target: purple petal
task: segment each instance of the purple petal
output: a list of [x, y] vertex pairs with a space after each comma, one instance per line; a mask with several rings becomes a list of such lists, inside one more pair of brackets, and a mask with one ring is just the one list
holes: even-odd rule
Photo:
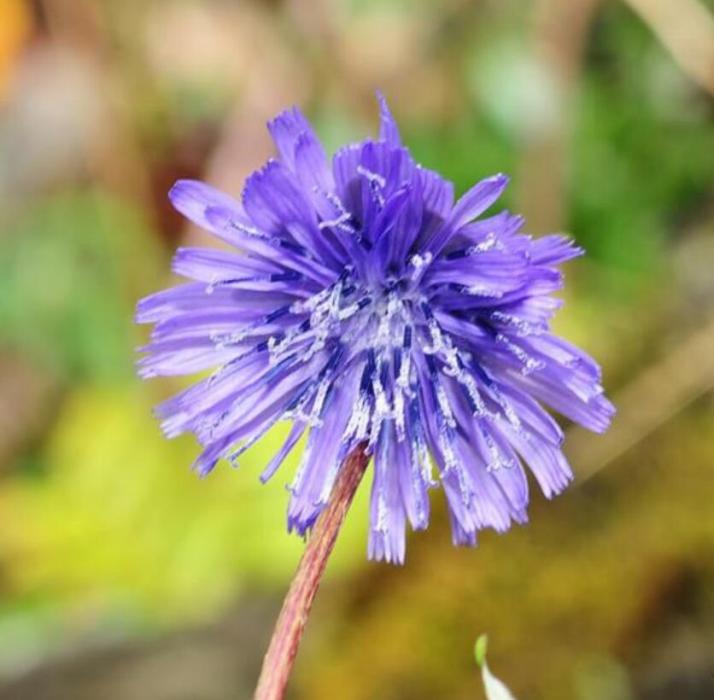
[[394, 146], [401, 146], [401, 139], [397, 125], [389, 109], [386, 99], [382, 93], [378, 91], [377, 95], [380, 111], [380, 125], [379, 136], [380, 140], [385, 141]]
[[427, 249], [435, 256], [442, 250], [449, 240], [461, 227], [481, 214], [487, 209], [499, 198], [509, 181], [507, 176], [500, 174], [481, 181], [462, 196], [455, 205], [449, 218], [427, 243]]

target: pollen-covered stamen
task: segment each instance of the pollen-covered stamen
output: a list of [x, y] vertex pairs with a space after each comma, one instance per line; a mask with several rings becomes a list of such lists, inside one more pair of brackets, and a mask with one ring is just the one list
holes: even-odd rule
[[480, 366], [475, 366], [474, 369], [488, 394], [498, 406], [501, 410], [502, 414], [489, 414], [491, 418], [499, 418], [504, 415], [510, 425], [524, 440], [528, 440], [529, 436], [528, 432], [523, 430], [522, 423], [515, 410], [506, 397], [502, 394], [493, 378], [485, 368]]
[[[343, 309], [342, 304], [345, 300], [345, 294], [346, 282], [351, 274], [351, 269], [345, 269], [336, 282], [331, 286], [306, 300], [297, 302], [290, 306], [290, 312], [295, 313], [310, 313], [309, 326], [313, 341], [305, 351], [304, 360], [307, 361], [324, 348], [328, 338], [334, 335], [338, 335], [342, 329], [340, 314]], [[355, 287], [351, 286], [350, 294], [354, 292]]]
[[404, 315], [402, 304], [396, 296], [377, 297], [373, 302], [371, 297], [366, 297], [356, 303], [359, 309], [349, 316], [356, 315], [372, 304], [370, 311], [359, 314], [359, 319], [346, 333], [347, 341], [364, 348], [365, 361], [358, 400], [352, 413], [346, 432], [359, 440], [367, 439], [370, 444], [375, 444], [384, 420], [392, 420], [395, 416], [395, 408], [390, 402], [386, 387], [392, 383], [391, 353], [395, 331], [394, 324], [400, 322]]
[[417, 253], [411, 256], [409, 260], [409, 265], [410, 269], [408, 275], [409, 288], [414, 289], [418, 288], [419, 283], [432, 262], [433, 262], [433, 254], [427, 250], [423, 255]]
[[476, 284], [478, 285], [463, 286], [459, 285], [461, 292], [472, 296], [477, 296], [491, 299], [498, 299], [503, 296], [503, 292], [484, 285]]
[[497, 471], [503, 468], [512, 468], [516, 465], [513, 460], [504, 458], [488, 428], [479, 422], [478, 427], [484, 440], [490, 459], [486, 466], [487, 471], [492, 472]]
[[385, 199], [383, 194], [383, 190], [387, 185], [385, 178], [378, 174], [358, 164], [356, 171], [357, 173], [367, 179], [369, 186], [370, 192], [376, 203], [379, 209], [383, 208], [385, 203]]
[[[403, 301], [396, 293], [390, 292], [377, 298], [371, 313], [364, 317], [363, 323], [355, 327], [354, 341], [365, 345], [367, 356], [366, 371], [370, 373], [369, 383], [366, 387], [369, 399], [361, 403], [370, 406], [369, 441], [372, 446], [378, 438], [384, 420], [395, 420], [397, 439], [401, 442], [405, 437], [405, 422], [404, 413], [405, 391], [409, 391], [410, 361], [409, 353], [411, 346], [412, 331], [410, 325], [410, 315]], [[395, 345], [394, 338], [404, 335], [401, 348]], [[362, 410], [363, 406], [359, 402], [356, 410]]]
[[388, 533], [388, 517], [389, 513], [384, 494], [381, 490], [377, 499], [377, 513], [376, 522], [373, 526], [373, 530], [383, 535]]
[[399, 360], [399, 364], [396, 382], [396, 385], [406, 390], [409, 389], [411, 380], [411, 350], [413, 333], [413, 329], [411, 325], [405, 325], [403, 333], [403, 337], [401, 349], [397, 349]]
[[442, 435], [440, 439], [445, 462], [445, 475], [454, 474], [456, 475], [462, 505], [467, 508], [470, 506], [474, 498], [474, 493], [468, 481], [466, 471], [463, 465], [454, 459], [452, 444], [449, 442], [448, 446], [449, 452], [444, 452], [444, 444], [446, 437]]
[[[431, 340], [431, 344], [423, 344], [421, 349], [425, 353], [435, 355], [442, 353], [447, 356], [454, 356], [455, 351], [442, 332], [436, 320], [433, 317], [428, 320], [427, 326]], [[447, 365], [451, 366], [452, 362], [448, 360]]]
[[321, 427], [323, 422], [320, 416], [331, 384], [331, 378], [325, 377], [318, 383], [313, 405], [311, 412], [307, 417], [307, 424], [311, 427]]
[[371, 387], [374, 398], [374, 403], [370, 431], [370, 444], [374, 444], [381, 431], [382, 423], [386, 420], [393, 418], [393, 411], [391, 407], [385, 390], [383, 378], [385, 374], [386, 366], [381, 355], [377, 360], [376, 369], [373, 374]]
[[333, 294], [335, 287], [342, 284], [350, 274], [346, 269], [333, 284], [323, 289], [319, 292], [306, 299], [294, 302], [290, 309], [293, 314], [312, 312], [321, 305], [327, 299]]
[[231, 219], [228, 223], [231, 228], [260, 242], [257, 246], [257, 255], [270, 260], [274, 258], [284, 267], [293, 268], [314, 282], [321, 284], [327, 283], [331, 275], [331, 270], [324, 260], [319, 260], [302, 244], [286, 236], [270, 235], [263, 232], [256, 227], [235, 219]]
[[400, 443], [406, 439], [406, 425], [405, 404], [406, 396], [415, 397], [415, 392], [411, 385], [411, 341], [413, 332], [411, 325], [405, 325], [403, 333], [402, 346], [394, 348], [393, 355], [393, 369], [394, 373], [393, 394], [394, 415], [397, 438]]
[[393, 402], [394, 406], [393, 413], [395, 421], [396, 434], [398, 442], [403, 442], [406, 438], [405, 405], [405, 401], [404, 390], [395, 384], [394, 391]]
[[[255, 328], [259, 330], [261, 325], [285, 321], [288, 315], [296, 316], [295, 322], [278, 333], [273, 334], [266, 340], [259, 344], [259, 349], [268, 351], [270, 355], [270, 364], [276, 364], [299, 347], [302, 361], [308, 361], [324, 348], [330, 337], [342, 335], [344, 328], [342, 323], [371, 303], [369, 298], [363, 298], [351, 303], [350, 298], [358, 289], [348, 282], [352, 270], [347, 268], [333, 285], [306, 299], [279, 307], [259, 321]], [[246, 337], [243, 330], [237, 338], [243, 341]]]
[[[292, 420], [313, 426], [322, 425], [320, 416], [326, 399], [330, 385], [335, 379], [338, 365], [344, 354], [344, 345], [338, 344], [325, 365], [319, 373], [317, 377], [305, 386], [294, 396], [281, 416], [282, 420]], [[305, 411], [311, 400], [313, 404], [309, 412]], [[328, 390], [322, 389], [325, 384]]]
[[265, 329], [283, 316], [291, 313], [292, 305], [285, 305], [278, 308], [251, 324], [245, 327], [230, 333], [210, 333], [209, 338], [218, 351], [230, 346], [243, 344], [243, 342], [256, 336], [260, 337], [271, 334]]
[[[471, 498], [470, 492], [466, 489], [465, 476], [454, 447], [458, 425], [447, 393], [440, 376], [435, 355], [424, 353], [425, 360], [431, 385], [430, 389], [434, 398], [438, 428], [437, 442], [443, 463], [444, 474], [457, 473], [459, 483], [462, 493], [462, 498], [467, 499]], [[421, 308], [428, 321], [434, 319], [428, 307], [425, 303]]]
[[497, 250], [502, 251], [506, 249], [504, 245], [499, 240], [495, 233], [491, 230], [483, 241], [468, 248], [469, 255], [475, 255], [493, 250]]
[[330, 228], [336, 228], [352, 235], [356, 234], [357, 230], [354, 224], [354, 217], [346, 208], [339, 197], [333, 192], [325, 191], [315, 186], [312, 191], [326, 199], [333, 207], [335, 211], [335, 218], [321, 221], [318, 225], [319, 229]]
[[437, 356], [444, 364], [442, 370], [443, 374], [456, 380], [463, 389], [472, 414], [477, 418], [492, 418], [493, 416], [488, 410], [478, 388], [478, 384], [473, 373], [468, 366], [470, 358], [467, 354], [455, 347], [449, 334], [442, 329], [433, 315], [430, 307], [425, 301], [419, 306], [427, 321], [427, 326], [432, 344], [426, 343], [421, 346], [421, 350], [427, 355]]
[[366, 439], [369, 429], [369, 422], [371, 410], [371, 402], [369, 396], [366, 391], [361, 391], [349, 419], [345, 432], [345, 438], [356, 442], [360, 442]]
[[[313, 391], [313, 404], [308, 415], [303, 414], [301, 418], [312, 428], [322, 427], [332, 396], [332, 391], [335, 381], [335, 374], [344, 355], [345, 347], [342, 343], [338, 345], [316, 379], [308, 385], [308, 392]], [[288, 486], [288, 490], [295, 495], [300, 489], [305, 477], [307, 467], [315, 444], [312, 440], [308, 440], [307, 446], [304, 452], [292, 483]], [[337, 471], [333, 471], [327, 483], [331, 484]], [[324, 490], [321, 498], [326, 494]], [[302, 404], [303, 409], [307, 404]]]
[[354, 228], [349, 225], [352, 217], [348, 212], [345, 212], [334, 219], [328, 220], [323, 220], [318, 223], [318, 228], [322, 230], [329, 228], [338, 228], [346, 231], [350, 233], [355, 233]]
[[458, 381], [465, 393], [467, 401], [473, 416], [477, 418], [492, 418], [493, 416], [488, 410], [484, 401], [473, 373], [469, 369], [467, 365], [468, 359], [464, 354], [460, 352], [457, 357], [457, 371], [453, 376]]
[[433, 256], [431, 252], [427, 251], [423, 256], [420, 254], [415, 254], [410, 258], [409, 262], [411, 266], [415, 272], [419, 272], [427, 266], [433, 261]]
[[213, 274], [205, 289], [205, 294], [212, 295], [214, 291], [219, 283], [221, 279], [217, 274]]
[[427, 327], [431, 340], [431, 344], [424, 343], [421, 347], [422, 352], [433, 355], [437, 355], [441, 354], [444, 358], [450, 375], [454, 377], [458, 370], [456, 362], [457, 351], [447, 334], [444, 333], [433, 315], [430, 307], [426, 302], [422, 302], [420, 306], [422, 312], [427, 320]]
[[247, 235], [269, 241], [270, 237], [260, 231], [255, 227], [234, 219], [230, 219], [230, 226], [236, 230]]
[[545, 367], [545, 363], [532, 357], [524, 350], [519, 346], [511, 341], [505, 334], [498, 333], [495, 337], [496, 342], [502, 345], [508, 349], [509, 353], [516, 357], [521, 364], [520, 372], [524, 377], [535, 371], [541, 370]]
[[209, 333], [209, 339], [214, 345], [216, 350], [222, 350], [229, 346], [241, 344], [245, 339], [249, 337], [251, 331], [247, 329], [246, 330], [238, 331], [231, 333]]
[[309, 384], [306, 393], [310, 396], [313, 401], [312, 407], [309, 414], [303, 418], [309, 427], [321, 427], [323, 423], [322, 416], [323, 411], [328, 394], [335, 379], [335, 371], [344, 354], [344, 346], [340, 343], [315, 380]]
[[434, 394], [437, 403], [438, 415], [441, 423], [448, 428], [455, 429], [457, 425], [446, 391], [440, 379], [436, 362], [432, 356], [427, 354], [425, 357]]
[[282, 420], [290, 420], [301, 423], [306, 424], [310, 418], [309, 414], [304, 410], [309, 402], [311, 397], [307, 391], [303, 391], [288, 406], [279, 418]]
[[430, 306], [422, 300], [419, 307], [424, 317], [432, 344], [423, 343], [420, 348], [426, 361], [430, 380], [437, 405], [439, 419], [443, 426], [453, 430], [457, 424], [446, 391], [440, 378], [435, 356], [448, 348], [446, 339], [437, 324]]
[[494, 232], [489, 232], [486, 237], [482, 242], [470, 246], [466, 248], [462, 248], [451, 251], [443, 257], [447, 260], [457, 260], [476, 255], [493, 250], [505, 250], [505, 247], [501, 244], [496, 236]]
[[370, 430], [370, 421], [373, 405], [373, 396], [372, 383], [373, 375], [376, 369], [374, 362], [374, 353], [367, 351], [367, 358], [362, 373], [357, 401], [351, 413], [345, 432], [345, 439], [357, 442], [362, 442], [368, 437]]
[[340, 309], [337, 314], [338, 320], [343, 321], [350, 318], [368, 306], [372, 303], [372, 299], [370, 296], [366, 296], [353, 303], [346, 307]]
[[516, 334], [520, 337], [527, 337], [533, 335], [542, 335], [547, 329], [534, 325], [514, 315], [497, 310], [490, 312], [487, 316], [488, 319], [509, 327], [515, 330]]
[[254, 226], [243, 223], [234, 219], [230, 219], [230, 226], [234, 229], [249, 236], [265, 242], [271, 246], [288, 250], [302, 257], [307, 257], [312, 258], [304, 246], [296, 242], [280, 237], [266, 234]]
[[394, 320], [403, 315], [404, 311], [402, 302], [397, 295], [391, 293], [381, 299], [375, 310], [377, 318], [377, 328], [372, 341], [374, 347], [383, 348], [391, 347], [393, 343]]
[[412, 439], [412, 458], [414, 466], [418, 469], [425, 484], [429, 487], [434, 487], [437, 485], [433, 477], [433, 466], [427, 445], [427, 440], [422, 422], [422, 419], [418, 401], [414, 399], [409, 402], [408, 412], [410, 432]]
[[310, 319], [308, 318], [296, 325], [293, 325], [285, 330], [271, 335], [267, 340], [263, 341], [256, 346], [256, 350], [268, 352], [270, 357], [268, 362], [272, 365], [278, 364], [287, 356], [299, 349], [302, 343], [309, 341], [312, 337]]
[[211, 295], [217, 289], [251, 282], [255, 283], [294, 282], [305, 280], [305, 276], [299, 272], [292, 270], [282, 272], [260, 275], [255, 275], [240, 277], [224, 278], [214, 275], [206, 286], [205, 293]]
[[489, 388], [489, 392], [502, 410], [506, 419], [513, 429], [525, 439], [529, 439], [529, 434], [521, 428], [523, 428], [521, 421], [512, 405], [510, 403], [502, 394], [493, 383]]
[[456, 456], [453, 445], [454, 435], [453, 429], [449, 426], [439, 431], [438, 440], [438, 444], [441, 451], [444, 462], [444, 470], [445, 474], [456, 472], [459, 476], [460, 483], [463, 476], [459, 467], [459, 462]]

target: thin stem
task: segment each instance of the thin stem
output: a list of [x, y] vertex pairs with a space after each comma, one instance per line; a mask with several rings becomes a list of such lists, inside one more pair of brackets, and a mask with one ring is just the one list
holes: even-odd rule
[[253, 700], [281, 700], [284, 694], [310, 610], [336, 539], [369, 460], [362, 446], [358, 446], [347, 458], [340, 472], [329, 502], [315, 524], [278, 618], [263, 664], [255, 695]]

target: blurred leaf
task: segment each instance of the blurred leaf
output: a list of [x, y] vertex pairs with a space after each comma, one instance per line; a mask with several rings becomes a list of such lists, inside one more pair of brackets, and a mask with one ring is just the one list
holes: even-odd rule
[[653, 274], [661, 263], [667, 241], [677, 230], [676, 224], [706, 202], [714, 177], [714, 160], [710, 157], [714, 143], [706, 97], [682, 82], [683, 78], [663, 73], [663, 67], [672, 63], [671, 58], [642, 23], [620, 4], [605, 5], [591, 46], [574, 113], [571, 228], [592, 256], [618, 270], [644, 276]]
[[477, 640], [475, 644], [474, 651], [476, 662], [479, 667], [483, 667], [486, 662], [486, 655], [487, 651], [488, 637], [486, 634], [482, 634]]
[[132, 321], [135, 300], [157, 281], [164, 262], [157, 246], [137, 212], [129, 205], [93, 191], [64, 193], [36, 201], [33, 207], [9, 226], [0, 249], [0, 340], [61, 376], [77, 379], [95, 378], [105, 380], [125, 379], [133, 374], [133, 350], [135, 331]]
[[[458, 192], [464, 192], [479, 179], [500, 172], [513, 172], [515, 168], [516, 156], [514, 145], [506, 132], [477, 112], [466, 110], [456, 120], [442, 125], [419, 125], [407, 126], [404, 130], [404, 139], [408, 144], [416, 160], [426, 167], [437, 171], [455, 183]], [[502, 202], [507, 206], [509, 195], [508, 191]]]
[[475, 655], [476, 661], [482, 671], [482, 677], [486, 694], [487, 700], [516, 700], [508, 688], [497, 678], [491, 673], [488, 667], [486, 659], [487, 647], [487, 635], [483, 634], [477, 640], [475, 646]]
[[[294, 468], [299, 448], [286, 469], [265, 486], [257, 480], [261, 468], [277, 449], [286, 426], [280, 425], [245, 455], [238, 471], [223, 463], [203, 481], [188, 469], [197, 449], [190, 438], [171, 441], [164, 439], [151, 415], [151, 398], [133, 383], [124, 389], [88, 388], [75, 392], [65, 404], [43, 457], [49, 464], [45, 481], [16, 479], [3, 493], [3, 508], [12, 521], [25, 523], [24, 527], [0, 530], [0, 543], [7, 571], [11, 573], [9, 599], [53, 600], [61, 609], [89, 600], [98, 611], [108, 611], [117, 606], [138, 610], [147, 621], [179, 622], [202, 617], [226, 605], [243, 585], [282, 586], [295, 569], [302, 547], [301, 539], [287, 534], [285, 526], [288, 493], [282, 486]], [[365, 487], [341, 536], [331, 572], [365, 559], [366, 493]]]

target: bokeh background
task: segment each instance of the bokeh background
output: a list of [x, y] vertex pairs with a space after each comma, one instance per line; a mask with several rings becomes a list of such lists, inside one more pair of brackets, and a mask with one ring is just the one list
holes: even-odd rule
[[5, 700], [215, 700], [249, 698], [270, 629], [303, 543], [284, 532], [287, 473], [262, 488], [256, 476], [278, 441], [277, 431], [248, 453], [238, 471], [224, 465], [203, 481], [188, 470], [197, 450], [192, 440], [165, 441], [150, 407], [178, 386], [166, 380], [143, 385], [134, 377], [134, 349], [145, 336], [131, 321], [137, 298], [168, 284], [171, 251], [186, 239], [213, 244], [171, 212], [165, 193], [178, 177], [199, 177], [236, 194], [244, 177], [273, 153], [263, 123], [286, 105], [300, 104], [330, 148], [376, 130], [375, 87], [385, 91], [416, 159], [454, 180], [459, 190], [496, 171], [513, 174], [506, 204], [526, 214], [532, 234], [568, 230], [590, 254], [568, 266], [567, 303], [557, 327], [603, 363], [607, 388], [620, 408], [613, 430], [601, 438], [570, 429], [567, 449], [578, 477], [572, 489], [551, 504], [536, 496], [530, 525], [501, 537], [485, 532], [478, 550], [452, 549], [440, 493], [435, 493], [433, 526], [409, 540], [407, 565], [400, 569], [366, 562], [365, 483], [331, 563], [297, 665], [290, 698], [361, 700], [473, 699], [482, 697], [471, 645], [481, 632], [490, 633], [490, 664], [522, 700], [699, 700], [714, 695], [714, 2], [695, 0], [56, 0], [0, 0], [0, 699]]

